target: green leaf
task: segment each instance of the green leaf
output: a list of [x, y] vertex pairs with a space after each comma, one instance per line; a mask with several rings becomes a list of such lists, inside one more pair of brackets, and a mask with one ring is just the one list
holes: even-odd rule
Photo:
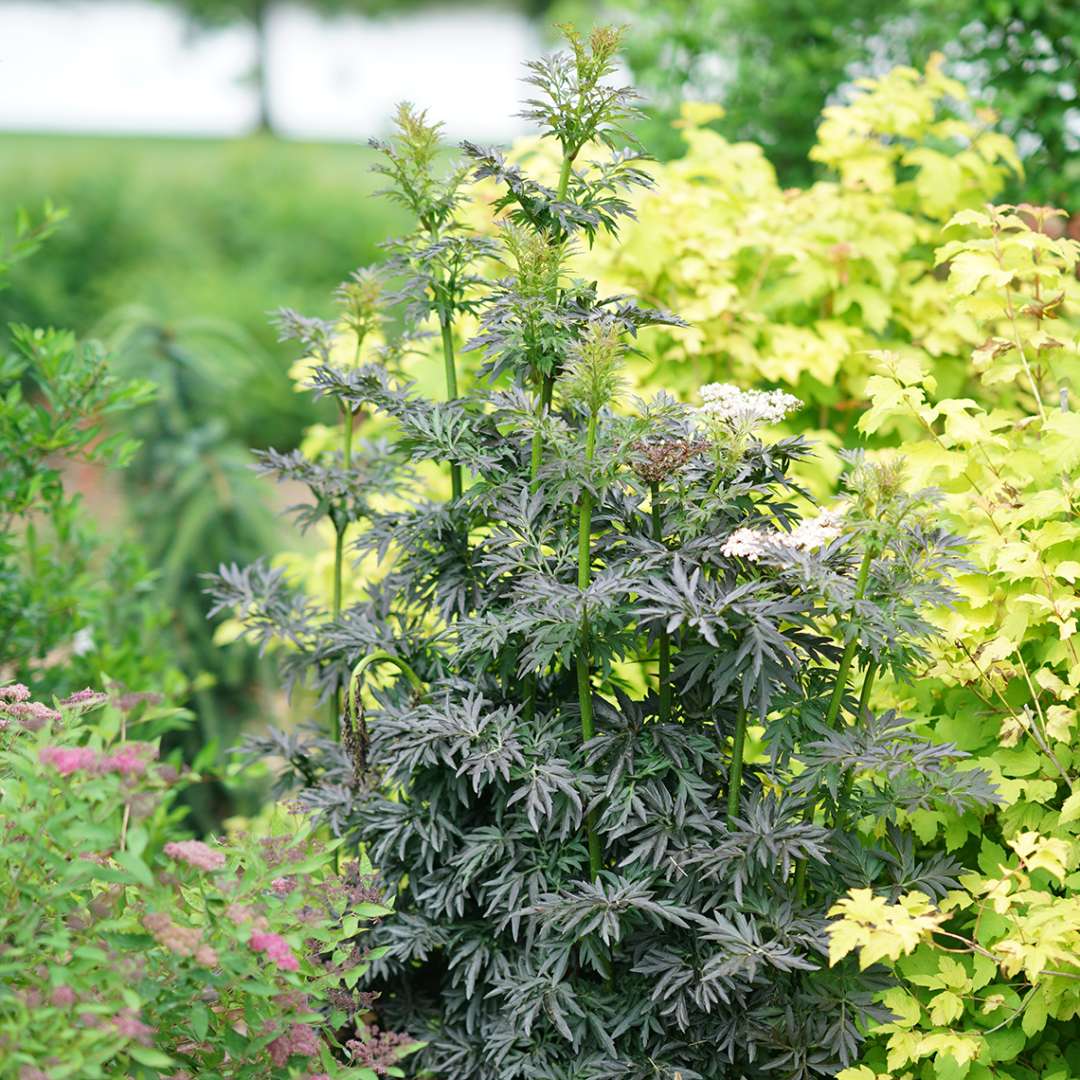
[[1066, 798], [1061, 810], [1059, 819], [1059, 823], [1064, 824], [1071, 822], [1080, 818], [1080, 792], [1075, 792]]
[[132, 1044], [126, 1047], [126, 1051], [133, 1060], [153, 1068], [166, 1068], [171, 1066], [175, 1063], [172, 1058], [158, 1050], [136, 1044]]
[[154, 878], [148, 866], [136, 855], [129, 851], [122, 851], [114, 853], [113, 859], [123, 868], [139, 883], [150, 887], [154, 886]]
[[209, 1012], [203, 1004], [196, 1003], [191, 1007], [190, 1014], [192, 1031], [197, 1039], [201, 1040], [205, 1038], [208, 1029], [209, 1021]]

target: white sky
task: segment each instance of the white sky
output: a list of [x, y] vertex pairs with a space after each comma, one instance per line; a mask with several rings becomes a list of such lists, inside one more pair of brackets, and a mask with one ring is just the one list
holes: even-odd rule
[[[248, 131], [254, 119], [253, 95], [243, 79], [252, 66], [251, 34], [243, 27], [192, 35], [182, 16], [154, 0], [0, 0], [0, 130], [25, 130], [229, 135]], [[301, 8], [282, 5], [275, 9], [269, 29], [274, 118], [281, 133], [306, 138], [353, 139], [383, 132], [395, 102], [410, 99], [447, 123], [448, 137], [508, 138], [522, 129], [511, 115], [521, 94], [522, 63], [542, 49], [534, 30], [521, 15], [484, 8], [474, 10], [435, 9], [385, 21], [349, 17], [324, 21]]]

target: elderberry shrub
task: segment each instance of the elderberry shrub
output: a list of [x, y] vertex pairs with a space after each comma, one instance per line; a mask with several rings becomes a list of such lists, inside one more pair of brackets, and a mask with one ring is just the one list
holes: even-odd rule
[[[299, 511], [305, 525], [328, 518], [336, 535], [333, 604], [329, 609], [266, 565], [224, 568], [214, 586], [220, 608], [233, 611], [264, 646], [277, 645], [287, 677], [314, 685], [328, 704], [329, 721], [252, 740], [248, 751], [288, 762], [281, 780], [349, 842], [362, 843], [394, 892], [397, 917], [377, 932], [387, 952], [374, 966], [385, 1022], [427, 1041], [413, 1062], [421, 1075], [475, 1080], [830, 1076], [854, 1059], [883, 977], [847, 963], [828, 969], [824, 912], [853, 885], [943, 894], [957, 869], [940, 855], [924, 860], [904, 822], [912, 809], [993, 798], [985, 775], [955, 769], [956, 748], [928, 743], [901, 716], [872, 714], [867, 696], [878, 674], [909, 678], [934, 630], [923, 612], [948, 601], [958, 542], [936, 525], [932, 493], [907, 493], [898, 462], [851, 460], [845, 495], [829, 511], [813, 512], [788, 470], [810, 450], [799, 438], [765, 438], [766, 429], [799, 406], [788, 394], [710, 384], [696, 408], [662, 394], [647, 403], [626, 397], [620, 368], [639, 328], [680, 320], [573, 277], [574, 251], [631, 213], [631, 192], [651, 181], [623, 126], [633, 114], [633, 92], [611, 85], [619, 35], [602, 29], [528, 68], [534, 95], [525, 108], [562, 155], [554, 187], [495, 150], [464, 143], [465, 164], [440, 171], [437, 127], [408, 105], [398, 111], [396, 136], [381, 146], [393, 196], [416, 215], [416, 232], [392, 245], [397, 291], [344, 288], [342, 318], [324, 322], [285, 312], [281, 326], [313, 359], [310, 387], [341, 410], [340, 447], [315, 458], [267, 453], [266, 471], [309, 486], [315, 501]], [[420, 334], [373, 355], [370, 340], [385, 301], [406, 299]], [[446, 396], [433, 401], [399, 373], [410, 349], [445, 365]], [[467, 179], [493, 186], [492, 227], [476, 234], [457, 218]], [[483, 356], [477, 378], [460, 390], [457, 348]], [[370, 418], [390, 437], [354, 445], [355, 427]], [[433, 462], [450, 473], [449, 499], [431, 496]], [[378, 571], [347, 577], [349, 553]]]

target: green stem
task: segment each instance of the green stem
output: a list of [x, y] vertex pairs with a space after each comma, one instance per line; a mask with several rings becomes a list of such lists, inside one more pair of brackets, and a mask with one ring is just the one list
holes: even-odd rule
[[[450, 402], [458, 398], [458, 392], [453, 335], [451, 320], [445, 316], [440, 317], [447, 397]], [[462, 476], [460, 464], [450, 464], [450, 470], [452, 489], [452, 496], [455, 500], [461, 497], [462, 491]]]
[[[838, 799], [834, 825], [838, 828], [843, 827], [846, 821], [849, 806], [854, 786], [854, 769], [848, 768], [844, 774]], [[869, 701], [879, 667], [876, 662], [871, 661], [866, 668], [857, 708], [857, 716], [860, 720], [868, 715], [869, 707]]]
[[729, 772], [727, 818], [729, 826], [738, 813], [740, 800], [747, 725], [746, 709], [741, 702], [737, 706], [736, 725], [733, 737], [732, 756]]
[[872, 691], [878, 670], [877, 662], [871, 661], [868, 665], [866, 670], [857, 708], [857, 717], [861, 719], [865, 717], [868, 713], [869, 698]]
[[422, 692], [424, 684], [415, 671], [408, 663], [395, 655], [384, 650], [378, 650], [364, 656], [354, 667], [350, 675], [348, 703], [350, 711], [355, 711], [356, 703], [356, 688], [361, 677], [368, 668], [381, 663], [390, 663], [396, 666], [407, 678], [415, 691]]
[[[595, 734], [591, 682], [591, 662], [588, 617], [586, 613], [582, 619], [580, 643], [576, 659], [578, 692], [583, 744], [592, 739]], [[592, 493], [585, 489], [582, 493], [579, 510], [578, 585], [583, 592], [591, 582], [591, 541]], [[599, 841], [595, 828], [595, 816], [591, 811], [586, 818], [586, 825], [591, 875], [594, 880], [599, 876], [601, 865]], [[595, 454], [597, 415], [594, 410], [589, 417], [586, 439], [585, 459], [587, 465], [591, 465]]]
[[[836, 680], [825, 718], [826, 727], [833, 727], [838, 718], [849, 671], [858, 645], [858, 635], [853, 635], [845, 646], [837, 671]], [[856, 604], [864, 598], [873, 556], [869, 547], [864, 554], [859, 568], [853, 600]]]
[[[660, 631], [659, 642], [658, 675], [659, 709], [659, 718], [662, 723], [667, 722], [670, 717], [671, 694], [670, 675], [670, 637], [665, 627]], [[663, 543], [663, 534], [659, 484], [655, 482], [650, 484], [651, 500], [651, 512], [653, 539], [658, 543]]]
[[573, 163], [573, 155], [565, 154], [562, 161], [559, 180], [557, 190], [557, 199], [562, 202], [566, 196]]
[[[342, 611], [343, 589], [344, 541], [347, 524], [344, 513], [348, 502], [347, 497], [342, 499], [335, 524], [335, 548], [332, 611], [334, 621], [338, 620]], [[347, 405], [342, 405], [343, 420], [342, 453], [343, 470], [347, 475], [351, 468], [355, 415]], [[335, 741], [340, 740], [341, 698], [341, 691], [339, 686], [334, 692], [330, 705], [331, 711], [330, 726]]]
[[[825, 721], [827, 727], [833, 727], [838, 718], [849, 671], [858, 645], [857, 634], [849, 640], [842, 654], [838, 668], [833, 692], [827, 710]], [[855, 604], [864, 598], [873, 556], [872, 549], [868, 547], [864, 553], [857, 576], [854, 594]], [[795, 891], [800, 900], [805, 898], [807, 869], [807, 860], [803, 859], [797, 864], [795, 882]], [[813, 821], [813, 807], [809, 806], [803, 818], [808, 822]], [[864, 691], [869, 694], [864, 682]]]
[[[586, 489], [582, 492], [579, 510], [578, 555], [578, 587], [584, 590], [589, 586], [591, 579], [591, 547], [590, 543], [592, 512], [592, 493]], [[591, 465], [594, 457], [596, 436], [597, 413], [590, 413], [587, 430], [585, 456], [586, 466]]]
[[[531, 447], [530, 478], [530, 490], [535, 492], [538, 482], [539, 471], [542, 461], [542, 454], [543, 444], [541, 431], [538, 427], [533, 436]], [[536, 414], [539, 422], [550, 408], [553, 396], [554, 375], [544, 375], [542, 379], [540, 396], [537, 406]]]
[[[535, 492], [538, 485], [539, 471], [542, 459], [542, 434], [538, 427], [533, 437], [531, 448], [530, 479], [530, 490]], [[525, 681], [526, 699], [523, 718], [526, 724], [531, 724], [535, 716], [538, 693], [538, 681], [535, 674], [530, 674]], [[551, 404], [553, 396], [554, 375], [545, 375], [542, 380], [540, 397], [537, 407], [537, 418], [542, 418]]]

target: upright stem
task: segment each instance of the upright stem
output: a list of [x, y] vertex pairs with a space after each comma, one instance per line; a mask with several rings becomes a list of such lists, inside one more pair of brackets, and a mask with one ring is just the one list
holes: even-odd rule
[[[338, 514], [334, 522], [335, 528], [335, 551], [333, 587], [332, 613], [334, 621], [338, 619], [342, 611], [343, 588], [344, 540], [347, 522], [344, 512], [348, 502], [347, 497], [342, 499]], [[342, 468], [347, 475], [351, 470], [352, 447], [355, 419], [352, 409], [343, 403]], [[331, 729], [336, 742], [340, 737], [341, 701], [341, 691], [339, 686], [334, 692], [330, 705], [331, 709]]]
[[[450, 402], [458, 398], [458, 392], [452, 325], [449, 317], [441, 315], [440, 320], [444, 360], [447, 397]], [[451, 464], [450, 469], [453, 499], [458, 499], [462, 493], [462, 477], [460, 464]]]
[[564, 200], [566, 196], [573, 163], [573, 156], [565, 153], [562, 162], [559, 180], [557, 190], [557, 197], [559, 201]]
[[[535, 492], [538, 484], [539, 471], [542, 461], [542, 452], [543, 448], [542, 433], [539, 426], [533, 436], [531, 447], [530, 476], [530, 490]], [[550, 407], [553, 398], [554, 374], [542, 376], [541, 391], [536, 412], [538, 421], [543, 418]]]
[[[582, 492], [579, 510], [578, 561], [578, 587], [583, 590], [589, 586], [591, 579], [591, 546], [592, 494], [587, 489]], [[589, 418], [586, 437], [585, 461], [587, 466], [594, 462], [597, 420], [596, 412], [591, 412]]]
[[[539, 428], [534, 434], [531, 447], [530, 482], [531, 490], [535, 491], [538, 480], [538, 474], [542, 459], [542, 437]], [[553, 372], [542, 376], [540, 398], [537, 409], [537, 417], [542, 418], [551, 405], [555, 376]], [[557, 197], [561, 202], [566, 196], [573, 160], [571, 154], [564, 154], [557, 191]], [[557, 287], [552, 298], [553, 302], [557, 300]]]
[[[858, 645], [858, 636], [852, 636], [845, 646], [837, 671], [834, 688], [827, 711], [825, 721], [827, 727], [833, 727], [838, 718], [849, 671]], [[864, 598], [872, 559], [872, 551], [868, 548], [864, 554], [859, 568], [853, 600], [856, 604]]]
[[867, 715], [870, 695], [872, 691], [878, 670], [877, 662], [871, 661], [868, 665], [864, 675], [863, 685], [860, 694], [857, 710], [857, 716], [860, 720]]
[[740, 800], [747, 723], [746, 710], [741, 701], [737, 705], [736, 725], [733, 739], [731, 764], [729, 771], [727, 818], [729, 826], [738, 813]]
[[[586, 613], [582, 618], [581, 639], [576, 659], [578, 692], [583, 742], [587, 743], [594, 735], [594, 724], [591, 683], [591, 662], [588, 617]], [[582, 591], [588, 588], [591, 578], [591, 539], [592, 493], [585, 489], [582, 493], [579, 509], [578, 584]], [[590, 811], [586, 818], [586, 825], [591, 875], [594, 880], [598, 877], [601, 866], [601, 856], [598, 837], [595, 830], [595, 815]], [[587, 430], [585, 458], [587, 466], [593, 462], [595, 452], [597, 413], [590, 412]]]
[[[827, 727], [832, 728], [838, 719], [848, 675], [858, 644], [857, 636], [853, 636], [848, 642], [842, 654], [838, 668], [833, 692], [827, 710], [825, 721]], [[872, 550], [868, 547], [863, 556], [857, 576], [854, 594], [855, 604], [864, 598], [873, 556]], [[797, 863], [795, 882], [795, 892], [800, 899], [804, 898], [806, 889], [807, 859], [802, 859]], [[809, 823], [813, 818], [813, 808], [811, 804], [807, 809], [804, 819]], [[864, 681], [864, 693], [868, 695], [869, 691]]]
[[[538, 486], [543, 450], [543, 438], [539, 425], [532, 438], [530, 460], [530, 491], [535, 492]], [[555, 375], [553, 371], [541, 376], [540, 394], [536, 412], [538, 421], [542, 420], [552, 404]], [[530, 673], [525, 682], [525, 702], [523, 720], [530, 725], [535, 716], [538, 696], [538, 680], [535, 673]], [[561, 201], [566, 196], [573, 159], [571, 155], [564, 155], [557, 192], [558, 197]], [[590, 819], [589, 827], [590, 845], [590, 863], [595, 864], [594, 878], [599, 869], [599, 851]], [[588, 705], [590, 729], [592, 721], [590, 696]], [[580, 658], [578, 675], [580, 696], [581, 681]], [[585, 711], [582, 715], [583, 732], [585, 724]], [[557, 295], [552, 297], [553, 301], [557, 300]], [[588, 683], [586, 670], [586, 688]]]
[[[846, 822], [848, 808], [853, 791], [854, 783], [854, 769], [849, 768], [845, 771], [839, 794], [834, 824], [838, 828], [842, 828]], [[876, 662], [871, 661], [868, 665], [865, 672], [857, 709], [857, 716], [860, 720], [868, 714], [869, 700], [878, 669]]]
[[[658, 676], [659, 708], [659, 720], [666, 723], [670, 717], [671, 692], [670, 677], [670, 639], [667, 628], [660, 630], [659, 643]], [[653, 539], [658, 543], [663, 543], [663, 534], [659, 482], [654, 482], [650, 484], [651, 500], [651, 512]]]

